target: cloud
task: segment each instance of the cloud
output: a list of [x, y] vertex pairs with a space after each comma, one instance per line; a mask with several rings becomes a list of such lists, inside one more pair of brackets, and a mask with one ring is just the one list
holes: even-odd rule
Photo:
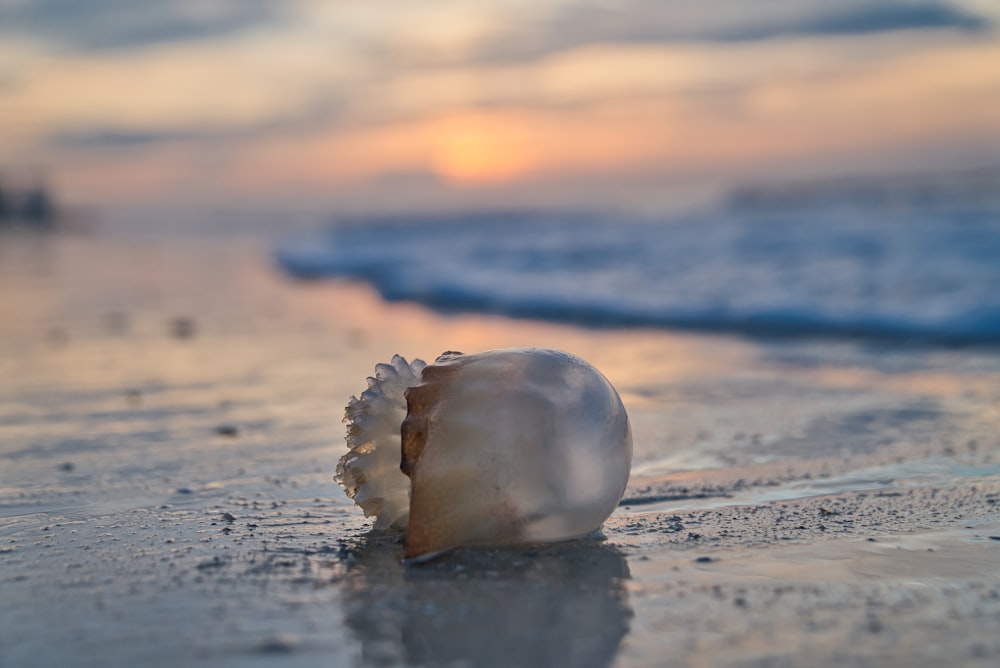
[[[527, 59], [588, 44], [614, 42], [741, 41], [800, 35], [842, 35], [912, 29], [982, 30], [992, 26], [987, 18], [940, 0], [800, 0], [792, 4], [784, 0], [706, 0], [696, 3], [685, 0], [627, 0], [618, 3], [540, 2], [532, 9], [502, 11], [503, 3], [488, 3], [465, 6], [430, 2], [418, 8], [390, 2], [374, 9], [366, 24], [375, 32], [367, 36], [376, 43], [388, 35], [390, 48], [399, 48], [408, 34], [419, 43], [413, 48], [401, 50], [405, 61], [445, 49], [457, 59], [492, 60]], [[263, 26], [279, 26], [305, 18], [321, 10], [331, 13], [329, 26], [344, 39], [358, 20], [355, 10], [317, 1], [243, 0], [0, 0], [0, 38], [42, 39], [71, 51], [111, 51], [167, 43], [219, 38]]]
[[130, 148], [168, 142], [187, 141], [207, 138], [203, 134], [195, 132], [146, 131], [115, 129], [66, 132], [58, 133], [49, 138], [49, 144], [57, 148], [80, 149], [103, 148]]
[[170, 124], [124, 124], [104, 123], [96, 125], [76, 127], [70, 122], [69, 127], [55, 128], [44, 136], [43, 143], [49, 148], [59, 150], [125, 150], [170, 144], [193, 143], [218, 146], [227, 142], [247, 142], [269, 137], [328, 131], [341, 123], [343, 102], [334, 94], [325, 94], [316, 97], [293, 110], [239, 123], [223, 122], [198, 122], [194, 120]]
[[520, 25], [517, 33], [507, 32], [484, 44], [479, 56], [485, 61], [512, 61], [529, 59], [590, 44], [615, 43], [728, 42], [759, 41], [784, 37], [857, 35], [906, 30], [935, 30], [982, 31], [992, 27], [989, 19], [942, 2], [895, 0], [849, 0], [832, 3], [827, 0], [802, 0], [792, 4], [779, 0], [709, 0], [695, 4], [685, 0], [631, 0], [617, 5], [572, 4], [529, 23]]
[[799, 20], [752, 28], [744, 32], [737, 30], [727, 34], [720, 34], [718, 38], [725, 40], [766, 39], [782, 36], [862, 34], [900, 30], [933, 29], [984, 30], [990, 23], [983, 18], [948, 5], [933, 3], [875, 3], [868, 5], [836, 9]]
[[168, 2], [145, 2], [134, 0], [22, 0], [0, 5], [0, 32], [21, 37], [32, 37], [53, 42], [68, 50], [99, 51], [134, 48], [167, 42], [212, 38], [230, 34], [280, 19], [278, 0], [172, 0]]

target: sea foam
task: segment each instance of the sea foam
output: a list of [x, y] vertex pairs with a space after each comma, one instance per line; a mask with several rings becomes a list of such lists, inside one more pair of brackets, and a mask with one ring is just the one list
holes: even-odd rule
[[859, 198], [848, 202], [807, 201], [791, 206], [760, 206], [759, 197], [751, 207], [744, 200], [693, 214], [661, 218], [587, 212], [501, 212], [444, 215], [380, 216], [339, 220], [323, 230], [284, 241], [275, 250], [276, 261], [288, 274], [299, 278], [348, 277], [370, 282], [385, 299], [414, 301], [442, 311], [485, 312], [598, 326], [648, 326], [770, 335], [849, 336], [951, 343], [1000, 343], [1000, 203], [992, 199], [897, 202]]

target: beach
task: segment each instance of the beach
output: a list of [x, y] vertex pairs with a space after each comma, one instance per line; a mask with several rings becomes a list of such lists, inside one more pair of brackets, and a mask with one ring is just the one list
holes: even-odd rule
[[[298, 281], [279, 271], [269, 249], [256, 241], [9, 235], [0, 242], [0, 666], [342, 665], [347, 666], [793, 666], [993, 666], [1000, 658], [1000, 357], [995, 346], [830, 337], [782, 337], [684, 331], [655, 327], [586, 327], [485, 313], [437, 312], [407, 301], [387, 302], [360, 280]], [[633, 472], [625, 497], [598, 537], [548, 546], [459, 550], [424, 565], [402, 565], [401, 535], [377, 533], [332, 478], [344, 446], [343, 406], [393, 354], [430, 361], [446, 350], [470, 352], [515, 346], [565, 349], [593, 363], [616, 386], [629, 413], [634, 436]]]

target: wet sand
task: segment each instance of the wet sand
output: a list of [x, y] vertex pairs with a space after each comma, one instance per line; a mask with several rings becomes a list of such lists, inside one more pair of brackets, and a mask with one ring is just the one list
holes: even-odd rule
[[[119, 242], [57, 237], [45, 239], [3, 238], [0, 260], [0, 666], [262, 665], [709, 666], [742, 665], [996, 665], [1000, 658], [1000, 364], [999, 351], [877, 345], [858, 341], [751, 340], [653, 331], [597, 331], [482, 316], [445, 317], [408, 304], [383, 304], [362, 284], [291, 284], [271, 268], [262, 249], [250, 245]], [[369, 533], [367, 522], [331, 479], [343, 446], [342, 407], [378, 363], [396, 353], [430, 360], [445, 349], [472, 351], [514, 345], [566, 348], [597, 365], [620, 390], [636, 434], [633, 477], [624, 501], [597, 538], [557, 545], [501, 550], [461, 550], [424, 566], [402, 567], [400, 535]]]

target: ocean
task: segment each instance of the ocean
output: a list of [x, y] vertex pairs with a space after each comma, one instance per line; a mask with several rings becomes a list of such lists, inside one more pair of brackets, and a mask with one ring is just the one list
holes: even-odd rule
[[820, 183], [736, 189], [717, 204], [687, 213], [661, 216], [622, 212], [506, 210], [490, 212], [339, 217], [323, 229], [280, 240], [273, 253], [285, 273], [300, 279], [349, 278], [370, 282], [387, 301], [414, 301], [443, 312], [482, 312], [600, 327], [639, 326], [771, 336], [851, 337], [947, 344], [1000, 344], [1000, 171], [981, 171], [945, 178], [845, 179]]

